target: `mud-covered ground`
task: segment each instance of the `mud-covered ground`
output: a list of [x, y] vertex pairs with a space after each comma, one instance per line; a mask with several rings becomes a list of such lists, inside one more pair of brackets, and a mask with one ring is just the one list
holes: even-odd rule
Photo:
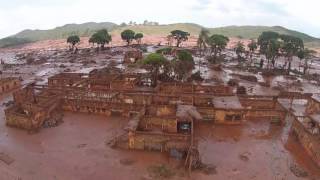
[[[283, 127], [272, 125], [267, 121], [262, 120], [248, 122], [244, 125], [238, 126], [216, 126], [204, 123], [196, 125], [196, 138], [199, 144], [199, 149], [202, 161], [215, 167], [215, 171], [208, 174], [201, 171], [195, 171], [189, 176], [181, 167], [180, 163], [163, 154], [156, 152], [128, 151], [113, 149], [108, 146], [108, 142], [117, 135], [123, 133], [121, 130], [128, 120], [115, 117], [108, 117], [84, 114], [65, 113], [64, 123], [55, 128], [43, 129], [38, 133], [32, 134], [16, 129], [6, 127], [3, 115], [1, 112], [0, 129], [0, 150], [15, 160], [10, 166], [0, 161], [0, 179], [14, 179], [19, 177], [25, 180], [85, 180], [90, 179], [94, 180], [107, 179], [153, 179], [154, 175], [150, 168], [164, 164], [172, 171], [171, 179], [222, 179], [245, 180], [249, 179], [264, 180], [291, 180], [300, 179], [290, 170], [293, 166], [307, 172], [307, 179], [320, 179], [319, 169], [310, 160], [296, 140], [288, 137], [288, 127]], [[8, 98], [4, 97], [2, 101]]]
[[[64, 122], [56, 128], [42, 129], [39, 133], [31, 134], [27, 132], [5, 126], [4, 111], [5, 107], [3, 103], [12, 99], [10, 93], [0, 97], [0, 152], [10, 158], [13, 162], [8, 164], [0, 160], [0, 180], [20, 179], [27, 180], [63, 180], [138, 179], [156, 179], [160, 177], [159, 172], [164, 172], [170, 179], [220, 179], [243, 180], [251, 179], [262, 180], [271, 180], [320, 179], [320, 169], [315, 166], [296, 140], [288, 135], [292, 119], [288, 118], [285, 127], [271, 125], [269, 121], [262, 120], [250, 121], [240, 126], [218, 126], [208, 123], [197, 123], [195, 129], [196, 136], [202, 161], [206, 164], [210, 164], [213, 168], [210, 172], [196, 171], [190, 175], [184, 171], [180, 162], [170, 158], [166, 155], [156, 152], [125, 151], [109, 147], [108, 142], [118, 135], [123, 133], [122, 129], [127, 123], [127, 119], [116, 117], [109, 117], [84, 114], [65, 113]], [[123, 51], [122, 47], [117, 47], [105, 52], [96, 53], [93, 48], [87, 53], [73, 55], [64, 50], [41, 50], [37, 49], [20, 52], [9, 50], [0, 52], [0, 58], [9, 64], [15, 64], [7, 67], [1, 66], [2, 77], [12, 76], [21, 77], [24, 84], [35, 81], [39, 84], [46, 84], [48, 77], [61, 72], [88, 72], [94, 68], [111, 67], [121, 68], [131, 72], [144, 72], [138, 67], [121, 64], [123, 57], [122, 53], [113, 53], [117, 51]], [[239, 68], [236, 61], [231, 59], [236, 55], [229, 51], [227, 61], [223, 63], [221, 72], [214, 70], [202, 59], [196, 58], [196, 70], [200, 69], [197, 62], [201, 62], [200, 68], [206, 83], [211, 84], [226, 83], [231, 79], [237, 79], [240, 85], [247, 88], [248, 94], [265, 95], [275, 95], [282, 89], [293, 91], [320, 93], [319, 82], [304, 79], [298, 75], [278, 75], [264, 78], [261, 73], [251, 72], [244, 68]], [[27, 64], [24, 59], [17, 59], [16, 54], [31, 53], [35, 63]], [[257, 77], [258, 83], [241, 79], [239, 75], [248, 75]], [[319, 62], [315, 62], [311, 72], [319, 73], [320, 67]], [[298, 69], [299, 62], [296, 58], [293, 63], [293, 68]], [[298, 113], [303, 107], [298, 104], [293, 106]], [[266, 81], [270, 81], [271, 87], [261, 86]], [[154, 47], [150, 46], [147, 50], [154, 51]], [[284, 60], [279, 60], [279, 67]], [[45, 61], [38, 63], [44, 57]]]

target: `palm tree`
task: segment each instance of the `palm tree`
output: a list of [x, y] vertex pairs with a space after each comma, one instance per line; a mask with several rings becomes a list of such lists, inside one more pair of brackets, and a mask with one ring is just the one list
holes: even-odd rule
[[199, 66], [199, 71], [201, 75], [201, 59], [205, 53], [207, 49], [207, 44], [209, 37], [209, 31], [207, 29], [203, 28], [202, 28], [199, 35], [197, 42], [197, 45], [199, 50], [199, 54], [200, 56], [198, 64]]
[[252, 65], [253, 57], [254, 52], [257, 50], [258, 46], [256, 41], [255, 40], [251, 40], [251, 41], [248, 45], [249, 50], [250, 54], [250, 65]]
[[204, 28], [202, 29], [201, 30], [197, 41], [197, 45], [200, 53], [200, 57], [202, 56], [202, 52], [205, 52], [207, 48], [207, 44], [209, 37], [209, 31], [207, 29]]
[[238, 57], [238, 58], [239, 63], [242, 59], [242, 54], [245, 53], [245, 48], [244, 44], [240, 41], [236, 44], [235, 51]]

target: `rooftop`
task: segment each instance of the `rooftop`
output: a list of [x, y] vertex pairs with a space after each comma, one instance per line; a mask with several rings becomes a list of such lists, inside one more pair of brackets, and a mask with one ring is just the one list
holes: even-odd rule
[[228, 109], [243, 109], [243, 107], [240, 102], [238, 97], [236, 96], [223, 96], [221, 97], [214, 97], [212, 101], [214, 105], [215, 108]]

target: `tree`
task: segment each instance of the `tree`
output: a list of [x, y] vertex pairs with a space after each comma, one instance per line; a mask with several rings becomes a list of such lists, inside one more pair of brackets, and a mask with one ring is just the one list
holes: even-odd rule
[[177, 56], [173, 61], [174, 70], [176, 78], [176, 79], [180, 80], [180, 81], [184, 79], [188, 73], [194, 69], [194, 60], [192, 55], [189, 51], [185, 50], [182, 50], [177, 52]]
[[304, 45], [303, 40], [297, 37], [296, 37], [289, 35], [280, 35], [280, 37], [283, 42], [281, 49], [284, 54], [284, 55], [287, 59], [288, 65], [287, 72], [288, 74], [291, 70], [291, 64], [293, 57], [293, 56], [297, 55], [297, 54], [300, 50], [304, 49]]
[[109, 35], [108, 31], [105, 29], [101, 29], [103, 30], [100, 30], [95, 33], [90, 37], [89, 42], [89, 43], [98, 44], [98, 46], [100, 45], [103, 50], [105, 45], [105, 44], [109, 44], [110, 43], [112, 39], [111, 35]]
[[129, 43], [133, 42], [131, 41], [135, 39], [135, 32], [129, 29], [125, 30], [121, 33], [121, 38], [128, 43], [126, 44], [129, 45], [131, 44]]
[[149, 68], [151, 73], [153, 77], [153, 86], [156, 86], [157, 84], [157, 83], [159, 72], [161, 68], [168, 60], [161, 54], [155, 53], [151, 53], [153, 54], [150, 54], [144, 59], [143, 64], [148, 65], [148, 69]]
[[276, 58], [280, 55], [279, 52], [281, 45], [282, 42], [278, 39], [271, 39], [268, 43], [267, 48], [265, 52], [265, 55], [268, 60], [268, 68], [271, 66], [269, 66], [270, 64], [270, 60], [274, 69], [275, 66], [275, 62]]
[[254, 40], [250, 40], [252, 41], [248, 44], [248, 48], [250, 53], [250, 64], [252, 64], [252, 60], [254, 52], [257, 50], [258, 46], [256, 41]]
[[172, 37], [177, 41], [176, 45], [178, 48], [183, 41], [187, 41], [189, 36], [191, 35], [187, 32], [180, 30], [175, 30], [171, 32]]
[[71, 35], [73, 36], [69, 36], [67, 39], [67, 43], [68, 43], [72, 45], [71, 49], [74, 50], [75, 45], [79, 43], [80, 41], [80, 37], [77, 35]]
[[242, 54], [245, 53], [245, 48], [244, 44], [240, 41], [236, 44], [235, 51], [238, 57], [238, 58], [239, 63], [242, 59]]
[[261, 34], [258, 39], [258, 44], [260, 48], [260, 53], [266, 56], [266, 58], [268, 62], [268, 69], [270, 61], [272, 61], [273, 67], [275, 63], [275, 58], [277, 57], [279, 48], [278, 49], [278, 45], [281, 43], [278, 41], [280, 36], [278, 33], [270, 31], [266, 31]]
[[170, 35], [168, 35], [166, 39], [167, 39], [168, 43], [168, 46], [172, 46], [173, 41], [173, 37], [170, 33]]
[[[315, 56], [316, 52], [317, 51], [312, 50], [305, 48], [307, 49], [300, 49], [297, 54], [297, 56], [300, 60], [301, 62], [304, 58], [305, 62], [304, 60], [304, 65], [303, 74], [307, 74], [306, 73], [309, 68], [309, 60]], [[299, 68], [300, 70], [300, 67]]]
[[124, 27], [128, 25], [124, 22], [123, 21], [120, 25], [120, 27]]
[[213, 52], [214, 61], [215, 60], [216, 60], [217, 55], [223, 51], [226, 47], [229, 41], [229, 38], [222, 35], [217, 34], [213, 34], [215, 35], [210, 36], [208, 40], [208, 45], [210, 46], [211, 50], [210, 54], [212, 55]]
[[139, 33], [135, 34], [135, 35], [134, 39], [139, 43], [137, 44], [141, 44], [141, 41], [144, 36], [142, 33]]
[[200, 54], [201, 57], [202, 55], [202, 53], [206, 51], [207, 47], [207, 43], [209, 38], [209, 32], [208, 30], [203, 28], [204, 29], [201, 29], [197, 42], [197, 44]]

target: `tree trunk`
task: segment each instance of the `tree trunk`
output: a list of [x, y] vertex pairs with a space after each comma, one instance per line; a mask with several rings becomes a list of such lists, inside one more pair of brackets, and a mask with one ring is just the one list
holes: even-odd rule
[[306, 59], [305, 60], [305, 61], [303, 72], [304, 76], [305, 75], [308, 68], [308, 63]]
[[290, 74], [291, 68], [291, 64], [292, 58], [290, 55], [288, 58], [288, 65], [287, 74]]

